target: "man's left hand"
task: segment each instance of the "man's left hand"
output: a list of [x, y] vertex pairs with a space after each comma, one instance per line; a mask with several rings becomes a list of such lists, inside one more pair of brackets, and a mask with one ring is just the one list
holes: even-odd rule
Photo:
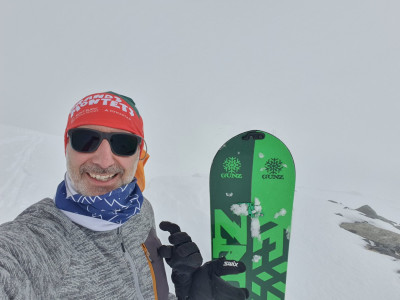
[[159, 226], [161, 230], [170, 232], [169, 241], [173, 246], [169, 246], [163, 245], [157, 250], [161, 257], [165, 258], [166, 262], [172, 269], [172, 280], [175, 285], [175, 289], [176, 295], [179, 300], [188, 298], [192, 282], [193, 274], [202, 264], [203, 260], [198, 247], [191, 239], [189, 235], [185, 232], [181, 232], [180, 227], [174, 223], [162, 221]]

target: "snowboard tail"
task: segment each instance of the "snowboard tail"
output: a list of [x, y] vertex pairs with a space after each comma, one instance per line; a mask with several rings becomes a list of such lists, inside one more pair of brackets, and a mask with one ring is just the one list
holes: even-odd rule
[[277, 137], [262, 131], [253, 130], [237, 135], [224, 144], [217, 153], [212, 163], [210, 175], [210, 198], [212, 242], [212, 255], [213, 259], [224, 256], [228, 259], [239, 260], [246, 264], [246, 272], [240, 274], [224, 276], [224, 279], [235, 286], [248, 288], [250, 293], [250, 299], [284, 299], [285, 295], [287, 266], [295, 182], [295, 167], [290, 151]]

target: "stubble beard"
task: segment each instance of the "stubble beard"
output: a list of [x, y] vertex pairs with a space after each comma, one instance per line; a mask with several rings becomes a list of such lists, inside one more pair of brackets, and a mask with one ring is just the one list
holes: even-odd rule
[[[96, 165], [83, 164], [79, 168], [79, 170], [74, 170], [67, 159], [67, 171], [69, 176], [76, 191], [80, 194], [86, 196], [95, 196], [102, 195], [108, 193], [117, 188], [123, 185], [130, 183], [133, 179], [134, 175], [125, 174], [124, 169], [120, 166], [116, 165], [104, 169]], [[89, 176], [85, 173], [92, 173], [100, 175], [113, 174], [118, 174], [115, 176], [119, 176], [119, 180], [112, 186], [95, 186], [89, 183], [86, 176]]]

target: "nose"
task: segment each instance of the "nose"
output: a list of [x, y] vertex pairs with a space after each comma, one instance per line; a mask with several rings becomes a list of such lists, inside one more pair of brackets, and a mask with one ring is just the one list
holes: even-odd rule
[[93, 153], [92, 162], [103, 168], [107, 168], [113, 165], [115, 161], [114, 160], [113, 154], [110, 145], [107, 140], [104, 139], [96, 151]]

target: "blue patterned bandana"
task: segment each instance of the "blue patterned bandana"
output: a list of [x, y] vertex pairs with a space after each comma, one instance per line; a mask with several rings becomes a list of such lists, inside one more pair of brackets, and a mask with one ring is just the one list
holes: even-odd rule
[[143, 202], [143, 196], [137, 184], [135, 179], [130, 183], [120, 187], [106, 194], [97, 196], [83, 196], [75, 191], [67, 173], [65, 179], [58, 186], [55, 198], [55, 203], [57, 207], [73, 221], [83, 226], [96, 231], [102, 231], [111, 230], [117, 228], [127, 221], [133, 216], [140, 212]]

